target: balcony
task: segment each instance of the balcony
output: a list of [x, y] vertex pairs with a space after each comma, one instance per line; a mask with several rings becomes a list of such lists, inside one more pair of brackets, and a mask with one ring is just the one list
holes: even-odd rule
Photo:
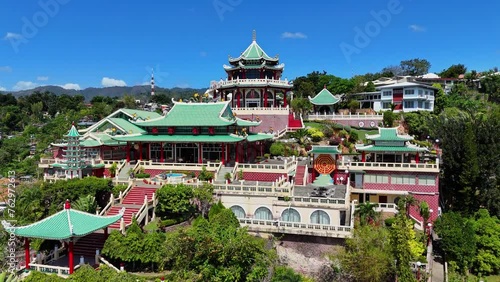
[[432, 172], [439, 173], [439, 162], [434, 164], [428, 163], [395, 163], [373, 162], [355, 162], [339, 161], [338, 164], [338, 168], [342, 170], [346, 170], [347, 169], [352, 170], [356, 170], [371, 171], [369, 170], [378, 171], [398, 171], [409, 172], [407, 171], [416, 172]]
[[351, 236], [351, 231], [354, 229], [350, 226], [341, 226], [318, 224], [292, 222], [288, 222], [276, 220], [247, 219], [246, 219], [241, 218], [239, 221], [241, 226], [248, 226], [249, 231], [258, 232], [280, 233], [291, 234], [315, 236], [339, 238], [346, 238]]
[[236, 78], [238, 79], [227, 80], [223, 80], [219, 81], [215, 87], [216, 88], [229, 88], [239, 86], [266, 86], [285, 87], [290, 88], [293, 86], [287, 79], [283, 80], [279, 79], [278, 80], [274, 79], [244, 79]]

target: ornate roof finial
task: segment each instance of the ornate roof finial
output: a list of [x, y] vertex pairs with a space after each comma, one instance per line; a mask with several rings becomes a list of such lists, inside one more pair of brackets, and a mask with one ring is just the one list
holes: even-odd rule
[[252, 41], [256, 41], [256, 30], [253, 30], [252, 35]]
[[64, 209], [70, 209], [71, 207], [71, 205], [69, 200], [68, 198], [65, 202]]

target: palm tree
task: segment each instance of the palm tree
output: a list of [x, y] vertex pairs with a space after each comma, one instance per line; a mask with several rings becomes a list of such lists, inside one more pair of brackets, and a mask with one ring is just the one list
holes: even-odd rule
[[354, 215], [359, 217], [360, 219], [360, 225], [364, 225], [375, 222], [375, 221], [379, 216], [379, 212], [376, 212], [375, 209], [378, 205], [375, 203], [366, 202], [358, 205], [354, 213]]
[[418, 204], [418, 200], [416, 199], [411, 195], [408, 195], [399, 200], [398, 205], [398, 209], [399, 211], [405, 213], [409, 218], [410, 207], [415, 206]]
[[297, 139], [297, 142], [301, 145], [305, 144], [306, 143], [308, 139], [307, 138], [309, 135], [307, 129], [298, 129], [293, 133], [293, 137]]
[[81, 197], [76, 201], [72, 205], [74, 209], [90, 213], [95, 214], [97, 209], [97, 203], [94, 196], [90, 195], [86, 195], [88, 196], [83, 196]]

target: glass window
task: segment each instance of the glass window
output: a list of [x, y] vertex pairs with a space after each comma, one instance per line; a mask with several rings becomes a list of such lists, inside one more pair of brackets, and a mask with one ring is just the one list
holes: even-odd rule
[[414, 89], [406, 89], [404, 93], [406, 94], [404, 95], [413, 95], [415, 93]]
[[266, 207], [259, 207], [255, 212], [254, 217], [255, 219], [268, 220], [272, 220], [272, 212]]
[[365, 174], [364, 177], [364, 182], [367, 183], [389, 183], [388, 179], [388, 175], [379, 175]]
[[300, 222], [300, 215], [298, 211], [294, 209], [290, 208], [289, 208], [285, 210], [284, 210], [282, 214], [281, 219], [282, 221], [291, 222]]
[[415, 180], [415, 176], [405, 175], [392, 175], [391, 178], [391, 184], [407, 184], [414, 185], [416, 181]]
[[245, 212], [243, 208], [240, 206], [236, 205], [231, 207], [232, 212], [234, 213], [237, 218], [245, 218]]
[[321, 210], [317, 210], [313, 212], [310, 217], [310, 220], [312, 224], [324, 224], [329, 225], [330, 223], [330, 218], [328, 214], [325, 211]]
[[383, 91], [383, 96], [392, 96], [392, 91]]
[[419, 176], [419, 185], [434, 185], [436, 184], [436, 180], [435, 176], [429, 175], [423, 175]]
[[418, 92], [419, 95], [422, 95], [423, 94], [423, 90], [419, 89]]
[[414, 101], [405, 101], [404, 104], [404, 108], [414, 108]]

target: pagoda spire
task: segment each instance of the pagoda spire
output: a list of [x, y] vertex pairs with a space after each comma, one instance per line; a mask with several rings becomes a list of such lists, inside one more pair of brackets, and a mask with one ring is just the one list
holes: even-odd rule
[[154, 75], [154, 69], [152, 69], [151, 84], [151, 96], [154, 96], [155, 94], [155, 90]]
[[253, 30], [252, 35], [252, 41], [255, 42], [256, 40], [256, 30]]

